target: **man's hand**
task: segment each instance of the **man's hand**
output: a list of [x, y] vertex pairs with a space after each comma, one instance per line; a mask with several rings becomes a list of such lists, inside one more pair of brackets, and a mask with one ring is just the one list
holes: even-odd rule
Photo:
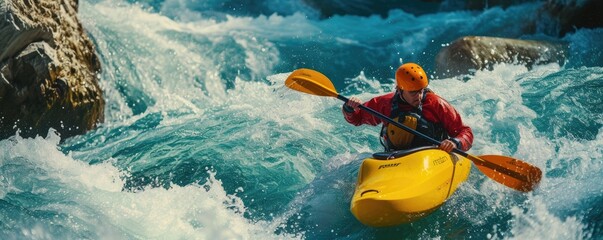
[[358, 110], [358, 106], [362, 104], [362, 102], [359, 98], [355, 97], [351, 97], [350, 96], [349, 101], [346, 102], [345, 105], [351, 108], [355, 111]]
[[446, 139], [441, 142], [439, 146], [440, 149], [447, 152], [451, 152], [453, 149], [457, 147], [456, 145], [453, 141]]

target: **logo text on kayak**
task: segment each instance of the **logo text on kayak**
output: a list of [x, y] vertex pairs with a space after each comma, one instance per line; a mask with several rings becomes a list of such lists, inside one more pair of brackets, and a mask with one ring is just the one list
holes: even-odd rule
[[383, 168], [398, 167], [396, 166], [400, 165], [400, 163], [394, 163], [390, 164], [384, 164], [379, 166], [378, 169], [378, 170]]
[[433, 160], [433, 162], [431, 162], [435, 165], [438, 165], [443, 163], [446, 162], [447, 158], [443, 156], [444, 157], [441, 157], [437, 159]]

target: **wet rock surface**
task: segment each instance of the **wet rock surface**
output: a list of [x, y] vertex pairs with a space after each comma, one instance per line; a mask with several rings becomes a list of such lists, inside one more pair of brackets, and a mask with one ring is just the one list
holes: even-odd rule
[[523, 40], [491, 37], [475, 36], [466, 36], [458, 39], [442, 49], [436, 57], [436, 71], [438, 76], [442, 77], [446, 77], [469, 74], [476, 70], [491, 69], [495, 64], [502, 63], [507, 63], [525, 65], [529, 69], [536, 65], [543, 64], [556, 63], [563, 65], [566, 59], [567, 47], [565, 43], [555, 43], [544, 41]]
[[104, 100], [98, 82], [98, 74], [102, 68], [96, 55], [94, 46], [77, 18], [78, 0], [6, 0], [0, 6], [0, 68], [0, 140], [13, 135], [18, 131], [21, 136], [30, 137], [38, 135], [45, 136], [52, 127], [64, 138], [83, 133], [93, 128], [104, 119]]

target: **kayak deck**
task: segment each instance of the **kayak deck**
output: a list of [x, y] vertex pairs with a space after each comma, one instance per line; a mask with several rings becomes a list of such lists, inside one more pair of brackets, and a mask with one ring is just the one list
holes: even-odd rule
[[396, 225], [411, 222], [427, 215], [435, 210], [445, 202], [456, 190], [459, 185], [467, 179], [471, 166], [470, 160], [455, 154], [450, 154], [433, 147], [424, 147], [416, 149], [386, 153], [377, 153], [363, 161], [359, 171], [355, 192], [351, 202], [351, 211], [358, 220], [368, 226], [380, 227]]

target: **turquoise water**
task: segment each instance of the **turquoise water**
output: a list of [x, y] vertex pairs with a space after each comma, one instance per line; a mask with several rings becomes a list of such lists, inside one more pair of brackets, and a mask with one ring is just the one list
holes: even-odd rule
[[[262, 2], [275, 14], [254, 15], [239, 9], [223, 9], [218, 1], [89, 1], [80, 1], [80, 19], [96, 45], [103, 67], [100, 82], [107, 102], [105, 123], [85, 135], [64, 139], [51, 131], [47, 137], [24, 139], [17, 135], [0, 143], [0, 239], [447, 239], [451, 238], [500, 239], [597, 239], [603, 237], [603, 185], [603, 115], [603, 29], [581, 30], [560, 38], [548, 36], [544, 26], [533, 35], [522, 34], [521, 27], [533, 18], [538, 4], [523, 4], [506, 9], [494, 8], [478, 12], [462, 11], [415, 16], [399, 10], [391, 11], [388, 18], [347, 16], [319, 19], [316, 13], [295, 1], [274, 5], [277, 1]], [[522, 66], [506, 64], [462, 78], [436, 79], [430, 83], [431, 88], [452, 103], [475, 132], [473, 155], [494, 154], [516, 157], [541, 168], [544, 174], [540, 187], [528, 194], [520, 193], [492, 181], [473, 168], [469, 178], [439, 210], [418, 222], [389, 228], [369, 228], [357, 222], [348, 209], [361, 159], [382, 149], [377, 138], [379, 127], [352, 127], [342, 119], [339, 100], [302, 94], [283, 87], [284, 80], [295, 68], [308, 67], [325, 73], [343, 96], [357, 96], [365, 100], [393, 89], [393, 73], [400, 62], [416, 61], [433, 73], [435, 54], [446, 44], [465, 34], [562, 41], [570, 46], [566, 65], [549, 64], [529, 70]]]

